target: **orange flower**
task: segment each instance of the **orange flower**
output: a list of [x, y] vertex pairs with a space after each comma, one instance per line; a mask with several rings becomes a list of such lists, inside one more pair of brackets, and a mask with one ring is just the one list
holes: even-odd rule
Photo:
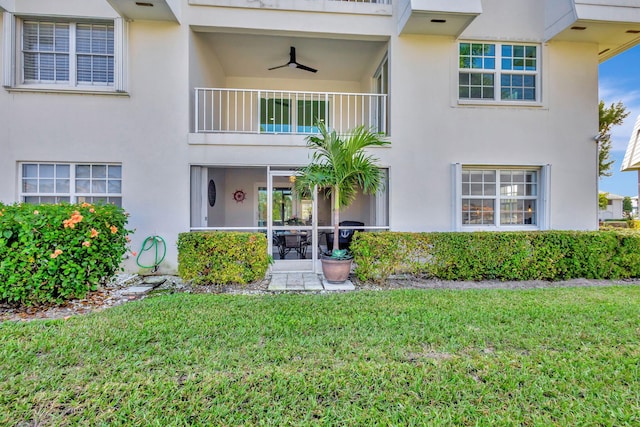
[[85, 241], [81, 244], [83, 245], [81, 246], [88, 247], [91, 245], [90, 241]]
[[117, 233], [118, 229], [116, 226], [112, 225], [111, 224], [110, 229], [111, 233], [113, 234]]
[[50, 253], [50, 257], [53, 259], [57, 258], [59, 255], [63, 253], [63, 251], [59, 249], [56, 249], [51, 255]]
[[65, 228], [69, 228], [74, 229], [76, 224], [82, 221], [83, 217], [78, 211], [74, 211], [70, 219], [64, 220], [63, 223]]
[[90, 238], [96, 238], [94, 237], [98, 236], [99, 232], [93, 228], [91, 230]]
[[131, 251], [131, 253], [134, 257], [137, 256], [137, 252], [135, 251]]
[[83, 202], [81, 205], [81, 207], [86, 208], [86, 207], [90, 207], [92, 205], [86, 202]]
[[34, 215], [38, 215], [39, 213], [39, 211], [38, 210], [34, 210], [33, 213]]
[[90, 213], [95, 213], [95, 210], [92, 206], [89, 210]]

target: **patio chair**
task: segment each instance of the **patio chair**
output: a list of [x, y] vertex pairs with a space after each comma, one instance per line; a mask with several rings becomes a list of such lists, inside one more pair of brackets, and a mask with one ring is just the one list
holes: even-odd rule
[[279, 250], [280, 259], [285, 259], [286, 255], [292, 250], [296, 250], [295, 251], [300, 259], [306, 259], [306, 252], [311, 240], [309, 236], [305, 233], [286, 233], [277, 237], [279, 237], [278, 251]]

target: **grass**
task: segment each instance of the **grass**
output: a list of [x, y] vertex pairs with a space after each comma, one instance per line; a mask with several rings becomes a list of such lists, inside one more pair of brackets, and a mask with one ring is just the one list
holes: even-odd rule
[[0, 425], [137, 425], [141, 426], [220, 425], [610, 425], [640, 425], [640, 286], [533, 290], [436, 291], [407, 290], [326, 295], [286, 295], [246, 296], [173, 294], [150, 298], [91, 315], [63, 320], [0, 324]]

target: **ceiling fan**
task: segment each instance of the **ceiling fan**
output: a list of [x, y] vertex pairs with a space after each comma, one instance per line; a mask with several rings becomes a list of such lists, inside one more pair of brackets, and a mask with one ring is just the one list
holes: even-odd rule
[[296, 52], [295, 47], [291, 46], [290, 49], [290, 57], [289, 62], [283, 65], [278, 66], [267, 69], [269, 70], [273, 70], [286, 67], [295, 68], [301, 69], [310, 72], [315, 73], [319, 70], [301, 64], [296, 61]]

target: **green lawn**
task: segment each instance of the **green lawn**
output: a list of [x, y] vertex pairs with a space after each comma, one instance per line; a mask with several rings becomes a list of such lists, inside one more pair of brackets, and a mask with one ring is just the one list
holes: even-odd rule
[[282, 295], [248, 296], [177, 294], [150, 298], [91, 315], [63, 320], [0, 324], [0, 425], [276, 425], [560, 425], [640, 425], [640, 286], [625, 287], [472, 291], [387, 291], [324, 295]]

